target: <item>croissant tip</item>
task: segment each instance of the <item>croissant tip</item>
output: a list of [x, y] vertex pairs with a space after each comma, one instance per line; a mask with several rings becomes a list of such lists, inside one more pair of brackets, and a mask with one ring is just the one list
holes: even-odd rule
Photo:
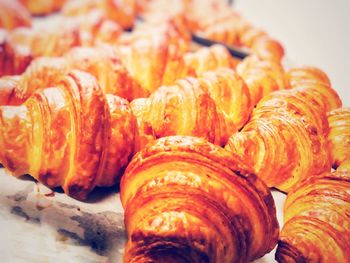
[[90, 191], [88, 191], [82, 186], [78, 184], [73, 184], [66, 187], [65, 186], [64, 192], [71, 197], [78, 200], [82, 201], [86, 200], [88, 195]]
[[304, 256], [303, 256], [299, 250], [289, 243], [285, 241], [279, 240], [277, 250], [275, 255], [275, 259], [277, 262], [300, 263], [304, 263], [308, 262]]

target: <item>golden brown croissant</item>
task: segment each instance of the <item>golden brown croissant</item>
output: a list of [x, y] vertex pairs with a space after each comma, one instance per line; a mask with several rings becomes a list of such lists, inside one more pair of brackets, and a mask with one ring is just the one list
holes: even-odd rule
[[248, 48], [251, 53], [264, 60], [272, 60], [278, 62], [281, 60], [284, 54], [284, 50], [281, 44], [277, 41], [273, 39], [265, 32], [252, 25], [244, 18], [230, 7], [226, 1], [210, 1], [192, 0], [188, 8], [192, 12], [187, 12], [186, 17], [191, 31], [200, 36], [220, 42], [241, 47]]
[[173, 85], [160, 87], [151, 94], [149, 98], [137, 100], [131, 103], [138, 122], [138, 149], [143, 148], [144, 145], [157, 138], [174, 135], [186, 135], [202, 137], [213, 143], [220, 145], [225, 145], [229, 135], [236, 131], [247, 121], [252, 109], [250, 101], [249, 91], [244, 82], [233, 70], [226, 68], [220, 68], [214, 71], [209, 71], [205, 73], [199, 78], [188, 77], [183, 79], [177, 80]]
[[220, 45], [213, 45], [209, 47], [204, 47], [200, 48], [194, 52], [188, 52], [168, 61], [165, 71], [163, 76], [162, 85], [170, 85], [174, 83], [177, 79], [183, 78], [189, 76], [195, 77], [199, 77], [205, 72], [217, 69], [222, 67], [227, 68], [235, 68], [237, 63], [235, 59], [231, 57], [230, 53], [228, 51], [224, 46]]
[[251, 173], [249, 168], [237, 156], [231, 155], [221, 148], [199, 138], [182, 136], [175, 136], [162, 138], [149, 145], [137, 154], [133, 158], [121, 180], [121, 200], [125, 210], [125, 222], [128, 238], [124, 259], [125, 262], [247, 262], [262, 256], [272, 250], [275, 245], [279, 230], [274, 203], [270, 192], [264, 183]]
[[20, 0], [20, 1], [27, 9], [31, 14], [36, 15], [47, 15], [49, 14], [60, 10], [67, 0]]
[[259, 100], [268, 94], [273, 91], [289, 88], [288, 80], [285, 75], [285, 72], [281, 64], [278, 62], [270, 60], [263, 60], [254, 55], [252, 55], [245, 58], [242, 62], [238, 63], [236, 68], [237, 72], [244, 80], [248, 86], [253, 106], [259, 102]]
[[163, 86], [154, 91], [148, 99], [144, 101], [144, 112], [143, 121], [138, 122], [146, 122], [145, 126], [150, 126], [154, 137], [157, 138], [173, 135], [188, 135], [206, 138], [209, 141], [220, 145], [224, 144], [228, 137], [228, 133], [227, 128], [223, 114], [217, 107], [213, 99], [206, 88], [199, 80], [189, 77], [184, 79], [178, 80], [173, 86]]
[[350, 228], [349, 224], [350, 220], [350, 173], [337, 171], [334, 173], [329, 173], [321, 176], [309, 178], [296, 187], [288, 194], [284, 207], [284, 225], [281, 232], [276, 258], [277, 262], [350, 262], [350, 253], [349, 249], [350, 239]]
[[136, 8], [134, 0], [124, 0], [120, 1], [110, 0], [87, 0], [83, 1], [79, 0], [70, 0], [63, 6], [62, 13], [68, 16], [75, 16], [88, 13], [92, 10], [100, 10], [105, 14], [107, 18], [118, 23], [125, 29], [129, 29], [133, 27], [136, 13]]
[[[238, 133], [232, 135], [229, 140], [226, 149], [240, 155], [244, 160], [254, 168], [255, 173], [263, 179], [268, 186], [277, 188], [287, 193], [292, 187], [310, 174], [320, 174], [331, 169], [329, 150], [326, 140], [328, 129], [326, 113], [330, 110], [341, 106], [341, 101], [334, 90], [318, 79], [318, 75], [314, 75], [309, 67], [303, 69], [293, 69], [288, 73], [292, 84], [295, 88], [271, 93], [262, 99], [258, 104], [246, 126]], [[299, 72], [294, 79], [293, 72]]]
[[101, 13], [93, 12], [84, 16], [67, 18], [62, 16], [53, 16], [42, 18], [30, 28], [19, 28], [7, 33], [0, 33], [0, 45], [4, 47], [0, 51], [0, 76], [5, 75], [21, 74], [32, 58], [43, 56], [61, 56], [74, 46], [90, 46], [102, 42], [110, 43], [115, 42], [121, 32], [121, 28], [115, 23], [104, 18]]
[[249, 90], [243, 79], [236, 73], [232, 70], [227, 68], [220, 68], [214, 71], [209, 71], [202, 74], [200, 81], [204, 84], [210, 95], [214, 100], [217, 106], [223, 113], [229, 132], [240, 129], [247, 122], [252, 110], [252, 107]]
[[328, 119], [330, 130], [328, 136], [328, 140], [330, 145], [332, 161], [333, 168], [338, 169], [336, 168], [345, 170], [346, 166], [348, 171], [350, 171], [350, 108], [344, 107], [345, 108], [340, 108], [333, 110], [328, 113]]
[[67, 194], [78, 199], [84, 199], [95, 186], [110, 186], [118, 182], [122, 170], [126, 166], [133, 151], [135, 127], [135, 120], [126, 100], [112, 95], [105, 96], [92, 75], [79, 71], [71, 71], [57, 86], [39, 90], [21, 106], [0, 106], [0, 162], [15, 176], [28, 174], [50, 187], [62, 186]]
[[[168, 83], [172, 80], [177, 79], [178, 72], [182, 65], [178, 65], [177, 61], [189, 50], [190, 38], [188, 34], [184, 32], [180, 21], [170, 20], [160, 24], [158, 22], [152, 23], [148, 23], [135, 29], [132, 33], [122, 36], [116, 47], [117, 52], [122, 62], [130, 73], [133, 78], [144, 88], [144, 97], [148, 97], [150, 93], [163, 84], [163, 80]], [[171, 73], [174, 69], [174, 75]]]
[[162, 85], [171, 85], [178, 79], [188, 76], [198, 76], [204, 72], [210, 70], [220, 67], [228, 67], [233, 68], [236, 64], [235, 60], [231, 57], [227, 49], [219, 45], [215, 45], [209, 48], [202, 48], [194, 52], [189, 52], [190, 38], [181, 20], [174, 19], [165, 21], [159, 27], [158, 20], [147, 23], [143, 26], [137, 27], [134, 33], [122, 38], [118, 41], [122, 44], [117, 45], [117, 52], [123, 63], [132, 76], [144, 89], [145, 97], [149, 96], [149, 94]]
[[53, 86], [59, 83], [64, 76], [72, 69], [77, 69], [85, 71], [95, 76], [99, 84], [104, 92], [122, 97], [130, 100], [139, 97], [143, 95], [141, 87], [130, 77], [127, 71], [121, 64], [114, 49], [110, 46], [105, 45], [101, 47], [76, 47], [67, 52], [63, 57], [41, 57], [32, 61], [23, 74], [14, 78], [6, 77], [0, 80], [0, 105], [18, 105], [22, 103], [38, 89]]
[[25, 7], [20, 4], [17, 0], [0, 0], [0, 28], [3, 28], [7, 30], [11, 30], [17, 27], [26, 26], [31, 26], [31, 17]]

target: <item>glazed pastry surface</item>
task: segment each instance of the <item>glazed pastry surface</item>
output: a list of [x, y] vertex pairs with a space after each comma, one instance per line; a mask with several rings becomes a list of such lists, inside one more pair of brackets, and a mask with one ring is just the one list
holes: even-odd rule
[[4, 31], [0, 31], [0, 46], [2, 47], [0, 51], [0, 76], [20, 74], [26, 69], [32, 59], [43, 56], [62, 56], [73, 47], [78, 46], [92, 46], [101, 43], [115, 43], [121, 32], [120, 26], [112, 21], [108, 20], [102, 13], [95, 10], [87, 14], [75, 17], [67, 17], [60, 15], [54, 15], [41, 18], [35, 21], [32, 27], [28, 28], [17, 28], [8, 32]]
[[236, 156], [231, 155], [223, 149], [199, 138], [182, 136], [175, 136], [162, 138], [150, 144], [134, 156], [121, 180], [121, 198], [125, 211], [125, 222], [129, 240], [125, 252], [124, 262], [247, 262], [255, 259], [270, 251], [275, 246], [279, 231], [273, 200], [270, 192], [263, 182], [250, 172], [250, 168]]
[[33, 60], [22, 75], [16, 77], [16, 81], [10, 81], [13, 77], [3, 77], [0, 81], [0, 105], [18, 105], [26, 101], [36, 90], [58, 84], [65, 75], [72, 69], [77, 69], [85, 71], [95, 76], [99, 84], [104, 92], [122, 97], [129, 100], [142, 96], [142, 89], [122, 65], [113, 47], [105, 45], [102, 47], [76, 47], [70, 50], [62, 57], [41, 57]]
[[350, 208], [350, 175], [349, 171], [337, 171], [333, 173], [327, 173], [321, 176], [309, 178], [289, 192], [284, 207], [284, 225], [281, 232], [276, 258], [277, 262], [349, 262], [350, 258], [350, 253], [348, 247], [350, 240], [350, 228], [349, 226], [350, 216], [348, 212]]
[[142, 148], [145, 144], [153, 139], [174, 135], [185, 135], [201, 137], [217, 145], [224, 145], [230, 135], [235, 132], [245, 124], [252, 110], [249, 91], [243, 80], [232, 70], [227, 68], [220, 68], [216, 70], [205, 72], [198, 78], [189, 77], [178, 80], [172, 85], [168, 86], [163, 86], [154, 91], [149, 98], [139, 99], [132, 103], [138, 122], [139, 145]]
[[330, 130], [328, 136], [328, 141], [330, 145], [331, 151], [332, 164], [334, 169], [343, 169], [347, 168], [350, 172], [350, 108], [346, 107], [335, 109], [328, 113], [328, 119]]
[[78, 199], [85, 199], [90, 191], [96, 186], [111, 186], [118, 182], [123, 169], [127, 164], [133, 152], [135, 120], [126, 100], [112, 95], [105, 96], [92, 75], [79, 71], [72, 71], [65, 76], [57, 86], [39, 90], [22, 105], [18, 106], [0, 106], [0, 163], [15, 176], [29, 174], [51, 188], [61, 186], [68, 195]]
[[240, 155], [249, 164], [254, 168], [255, 173], [259, 176], [271, 187], [275, 187], [287, 193], [294, 185], [303, 180], [306, 176], [330, 171], [331, 166], [330, 153], [326, 137], [329, 130], [326, 113], [331, 110], [341, 106], [341, 102], [335, 91], [329, 86], [329, 82], [324, 77], [324, 73], [317, 69], [311, 68], [290, 69], [287, 75], [292, 89], [273, 92], [263, 98], [254, 109], [252, 116], [241, 132], [232, 135], [229, 140], [226, 149]]

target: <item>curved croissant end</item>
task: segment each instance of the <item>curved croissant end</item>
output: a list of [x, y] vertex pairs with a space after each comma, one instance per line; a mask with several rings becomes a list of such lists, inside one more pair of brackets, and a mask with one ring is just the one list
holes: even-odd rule
[[43, 89], [35, 93], [21, 106], [0, 106], [0, 162], [15, 175], [29, 174], [50, 187], [62, 186], [67, 194], [78, 199], [84, 199], [87, 195], [96, 185], [101, 186], [111, 185], [119, 180], [120, 172], [126, 165], [133, 151], [135, 120], [126, 100], [110, 95], [105, 97], [93, 76], [87, 73], [76, 71], [72, 71], [62, 80], [61, 84], [55, 87]]
[[146, 119], [151, 126], [156, 138], [174, 135], [187, 135], [201, 137], [205, 138], [211, 142], [220, 145], [224, 144], [228, 137], [227, 128], [223, 114], [218, 109], [214, 101], [205, 87], [199, 80], [189, 77], [177, 81], [175, 85], [171, 86], [165, 86], [161, 87], [151, 94], [149, 101], [149, 110]]
[[288, 194], [284, 208], [284, 219], [285, 223], [282, 229], [275, 259], [279, 262], [350, 262], [350, 252], [348, 246], [350, 242], [350, 228], [349, 226], [350, 216], [348, 212], [350, 208], [350, 172], [335, 172], [316, 177], [310, 178], [296, 187]]
[[195, 76], [199, 77], [205, 72], [223, 67], [228, 68], [234, 68], [236, 65], [236, 61], [232, 57], [228, 51], [224, 46], [217, 44], [209, 47], [203, 47], [199, 49], [195, 52], [189, 52], [184, 55], [185, 69], [186, 73], [184, 77], [189, 76]]
[[223, 149], [200, 138], [180, 136], [162, 138], [150, 144], [134, 156], [121, 180], [121, 198], [125, 211], [125, 223], [129, 240], [126, 246], [124, 262], [247, 262], [255, 259], [269, 252], [275, 246], [279, 231], [274, 203], [270, 191], [258, 178], [250, 173], [250, 169], [237, 157], [229, 154]]
[[229, 131], [231, 134], [241, 128], [247, 122], [252, 110], [249, 91], [245, 83], [233, 70], [226, 68], [221, 68], [214, 71], [205, 72], [199, 80], [203, 83], [216, 103], [217, 107], [223, 112]]
[[289, 73], [289, 81], [294, 85], [294, 89], [273, 92], [263, 98], [256, 107], [249, 121], [240, 133], [232, 134], [225, 149], [237, 153], [253, 167], [256, 174], [262, 178], [268, 186], [277, 188], [287, 193], [294, 185], [303, 180], [305, 176], [312, 174], [320, 174], [330, 170], [330, 155], [326, 138], [329, 130], [326, 114], [330, 109], [341, 106], [341, 101], [333, 89], [325, 84], [326, 79], [318, 70], [307, 68], [303, 69], [292, 69]]
[[261, 98], [274, 91], [289, 88], [289, 86], [285, 78], [285, 73], [283, 68], [281, 64], [277, 62], [269, 60], [263, 60], [253, 55], [249, 56], [237, 65], [237, 72], [240, 76], [246, 83], [248, 87], [250, 93], [252, 105], [255, 106], [259, 102]]
[[321, 70], [317, 68], [308, 66], [302, 66], [304, 67], [293, 68], [287, 71], [286, 74], [286, 78], [292, 88], [298, 87], [301, 84], [309, 83], [322, 84], [331, 87], [331, 84], [329, 79], [327, 75]]
[[328, 136], [328, 140], [330, 145], [332, 161], [333, 168], [337, 169], [340, 165], [345, 171], [345, 167], [349, 167], [350, 159], [350, 108], [343, 107], [345, 108], [339, 108], [332, 111], [328, 113], [328, 118], [330, 129]]

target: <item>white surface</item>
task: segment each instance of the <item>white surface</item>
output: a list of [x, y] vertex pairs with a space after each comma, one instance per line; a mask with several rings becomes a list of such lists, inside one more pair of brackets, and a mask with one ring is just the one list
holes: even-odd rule
[[350, 13], [350, 0], [242, 0], [234, 1], [235, 8], [241, 12], [241, 14], [254, 24], [267, 31], [270, 35], [278, 40], [284, 45], [287, 57], [292, 61], [300, 65], [309, 65], [318, 67], [325, 71], [331, 80], [333, 87], [339, 94], [343, 102], [343, 106], [350, 106]]

